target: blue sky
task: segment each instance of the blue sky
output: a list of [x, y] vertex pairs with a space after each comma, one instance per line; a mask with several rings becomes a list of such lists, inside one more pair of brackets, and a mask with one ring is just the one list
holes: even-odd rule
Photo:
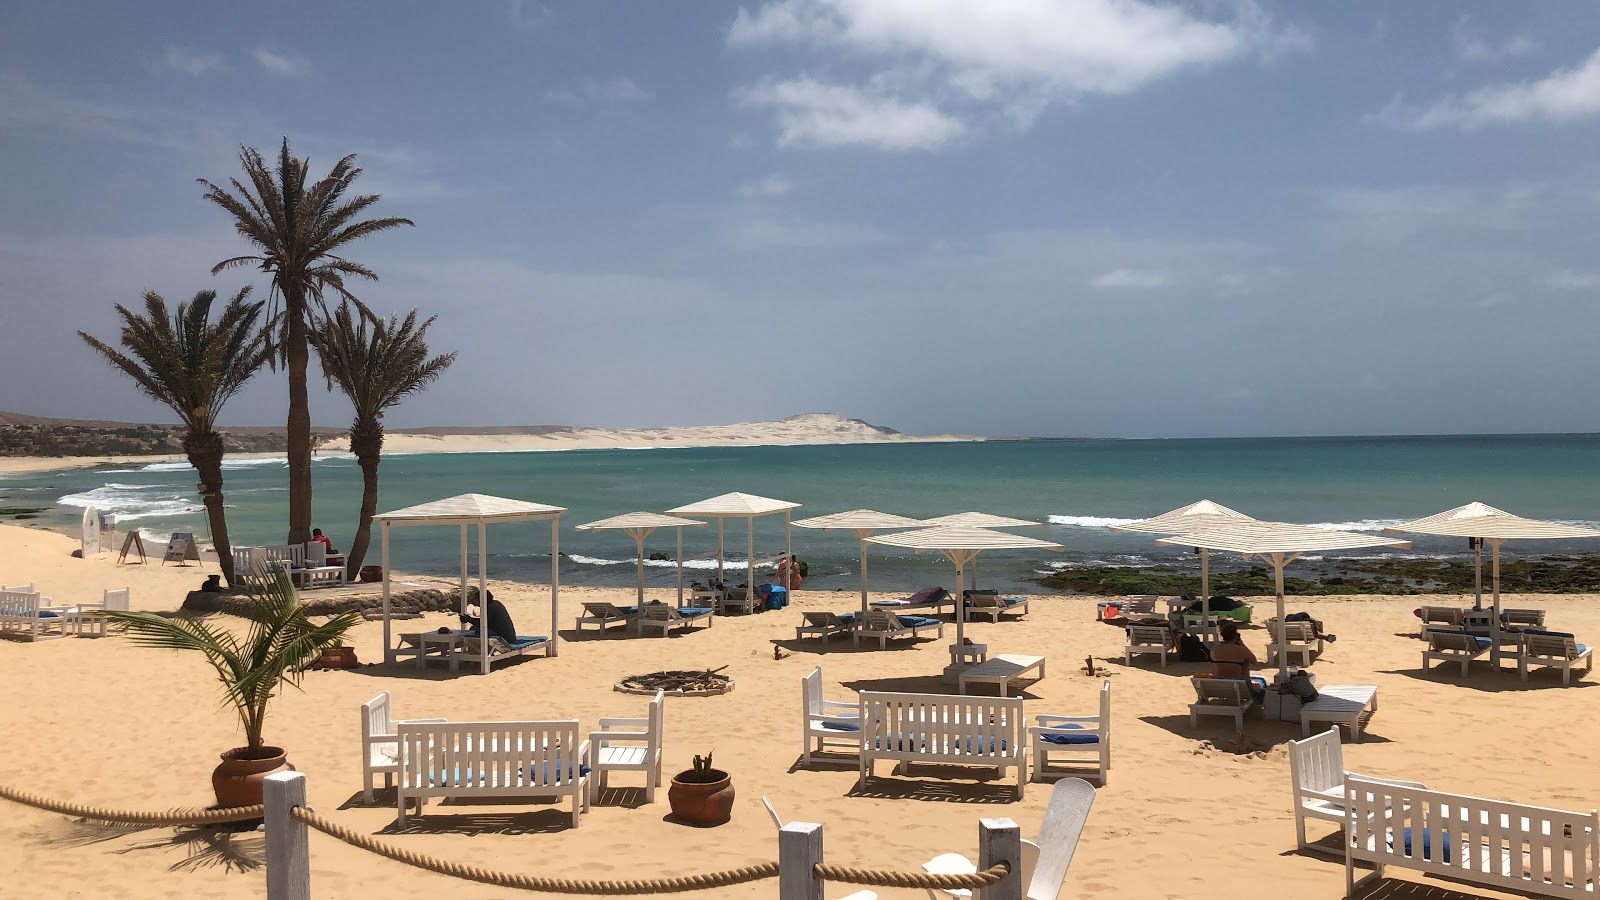
[[[462, 353], [444, 381], [390, 415], [390, 425], [563, 423], [615, 426], [729, 422], [825, 409], [913, 431], [1112, 436], [1595, 431], [1600, 235], [1600, 7], [1581, 2], [1418, 4], [1139, 3], [1133, 0], [778, 0], [746, 3], [8, 3], [0, 16], [0, 409], [69, 417], [169, 420], [81, 346], [74, 330], [114, 335], [113, 303], [237, 289], [251, 273], [208, 274], [212, 263], [246, 249], [193, 179], [235, 176], [239, 144], [271, 150], [285, 134], [318, 172], [354, 152], [382, 212], [414, 218], [418, 227], [373, 238], [350, 251], [383, 278], [356, 291], [375, 309], [436, 313], [435, 345]], [[230, 406], [224, 425], [281, 422], [284, 383], [270, 372]], [[349, 409], [338, 396], [313, 398], [318, 424], [346, 425]]]

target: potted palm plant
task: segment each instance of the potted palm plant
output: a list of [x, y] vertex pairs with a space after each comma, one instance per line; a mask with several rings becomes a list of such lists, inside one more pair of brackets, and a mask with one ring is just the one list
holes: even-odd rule
[[669, 804], [675, 817], [689, 825], [710, 826], [726, 823], [730, 818], [735, 796], [729, 773], [713, 767], [712, 753], [703, 756], [695, 755], [692, 769], [681, 772], [673, 778], [668, 793]]
[[297, 686], [305, 668], [327, 648], [341, 645], [345, 634], [361, 619], [358, 612], [337, 615], [318, 625], [309, 620], [289, 574], [277, 566], [256, 581], [251, 622], [242, 638], [225, 628], [194, 618], [163, 616], [139, 612], [108, 611], [104, 615], [125, 625], [127, 636], [136, 643], [161, 648], [196, 651], [204, 655], [215, 670], [226, 701], [238, 715], [245, 734], [245, 745], [226, 751], [212, 777], [217, 803], [223, 807], [249, 806], [262, 802], [262, 783], [267, 775], [287, 767], [284, 749], [264, 743], [263, 729], [270, 702], [285, 686]]

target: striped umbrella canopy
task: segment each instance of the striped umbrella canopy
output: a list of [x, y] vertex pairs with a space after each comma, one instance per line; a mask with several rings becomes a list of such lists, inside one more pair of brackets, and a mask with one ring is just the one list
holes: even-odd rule
[[[986, 550], [1011, 549], [1030, 549], [1063, 551], [1062, 545], [1042, 540], [965, 525], [947, 525], [866, 538], [865, 542], [889, 546], [910, 548], [918, 552], [926, 550], [938, 552], [956, 567], [958, 589], [963, 582], [965, 568], [974, 562], [979, 554]], [[959, 602], [957, 606], [957, 645], [964, 643], [965, 602]]]
[[790, 519], [792, 510], [798, 508], [801, 504], [739, 492], [732, 492], [667, 510], [671, 516], [713, 518], [717, 520], [718, 542], [717, 556], [718, 564], [718, 580], [722, 582], [724, 575], [724, 531], [726, 518], [745, 518], [747, 523], [747, 590], [755, 590], [755, 565], [753, 531], [755, 518], [782, 512], [785, 520], [785, 555], [793, 551], [790, 539]]
[[[1110, 530], [1172, 535], [1218, 527], [1224, 527], [1242, 521], [1257, 521], [1253, 518], [1206, 499], [1182, 507], [1153, 517], [1120, 525], [1108, 526]], [[1201, 599], [1209, 612], [1209, 548], [1199, 548], [1201, 552], [1202, 578]]]
[[677, 576], [678, 606], [683, 607], [683, 565], [682, 528], [688, 526], [706, 526], [704, 522], [650, 512], [638, 511], [575, 526], [577, 530], [590, 531], [620, 529], [635, 539], [637, 550], [637, 595], [640, 606], [644, 604], [644, 541], [655, 529], [664, 527], [677, 529]]
[[861, 611], [864, 615], [868, 607], [868, 568], [865, 540], [873, 531], [892, 528], [914, 528], [925, 524], [919, 520], [893, 514], [867, 509], [857, 509], [796, 521], [792, 524], [797, 527], [822, 529], [826, 532], [835, 529], [850, 529], [860, 542]]
[[[1409, 541], [1288, 523], [1248, 520], [1160, 539], [1155, 543], [1170, 546], [1185, 546], [1242, 553], [1245, 558], [1258, 557], [1272, 565], [1275, 575], [1277, 617], [1281, 623], [1286, 614], [1284, 591], [1284, 567], [1307, 552], [1382, 547], [1405, 548], [1411, 546]], [[1280, 654], [1280, 676], [1287, 676], [1287, 654]]]
[[1560, 539], [1600, 537], [1600, 531], [1584, 527], [1518, 516], [1479, 502], [1473, 502], [1460, 507], [1384, 529], [1392, 533], [1415, 533], [1472, 538], [1475, 555], [1475, 608], [1481, 609], [1482, 542], [1489, 542], [1492, 554], [1493, 607], [1497, 615], [1500, 611], [1500, 579], [1499, 566], [1501, 545], [1508, 539]]
[[[936, 527], [950, 525], [961, 525], [984, 528], [1041, 527], [1043, 523], [975, 511], [966, 511], [925, 520], [922, 524], [928, 527]], [[969, 588], [977, 590], [977, 567], [975, 559], [968, 572]]]

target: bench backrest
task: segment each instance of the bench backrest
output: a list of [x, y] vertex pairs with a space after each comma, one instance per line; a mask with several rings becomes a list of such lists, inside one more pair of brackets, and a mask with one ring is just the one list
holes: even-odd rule
[[1125, 616], [1130, 613], [1141, 614], [1150, 614], [1155, 612], [1155, 605], [1158, 598], [1154, 595], [1131, 595], [1124, 598], [1122, 609]]
[[893, 632], [903, 630], [896, 614], [890, 610], [882, 609], [869, 609], [863, 618], [860, 626], [863, 631], [874, 631]]
[[962, 695], [920, 694], [863, 691], [858, 695], [863, 750], [922, 756], [958, 755], [963, 757], [986, 756], [1013, 758], [1021, 757], [1025, 750], [1025, 728], [1022, 698], [1003, 698]]
[[1291, 741], [1289, 745], [1289, 756], [1292, 788], [1296, 805], [1307, 793], [1322, 792], [1338, 788], [1345, 781], [1342, 747], [1338, 730], [1331, 729], [1298, 741]]
[[1205, 703], [1216, 701], [1239, 706], [1245, 706], [1253, 702], [1253, 697], [1249, 690], [1249, 682], [1243, 679], [1210, 677], [1212, 678], [1190, 678], [1196, 692], [1198, 702]]
[[571, 786], [580, 775], [580, 739], [578, 719], [546, 721], [471, 722], [426, 723], [404, 722], [396, 723], [400, 754], [400, 782], [402, 789], [440, 793], [494, 792]]
[[1391, 864], [1448, 877], [1469, 880], [1507, 890], [1554, 896], [1595, 896], [1595, 868], [1600, 856], [1600, 812], [1578, 813], [1453, 794], [1368, 780], [1353, 774], [1345, 779], [1347, 852], [1352, 859], [1381, 864]]
[[1424, 606], [1420, 608], [1422, 621], [1426, 623], [1439, 623], [1457, 626], [1462, 624], [1462, 609], [1450, 607]]
[[614, 618], [626, 615], [612, 603], [604, 601], [585, 601], [582, 605], [587, 613], [593, 617]]
[[131, 590], [127, 588], [120, 589], [104, 589], [101, 608], [106, 610], [117, 611], [129, 611]]
[[1545, 624], [1546, 611], [1542, 609], [1522, 608], [1507, 608], [1502, 611], [1503, 621], [1507, 624], [1531, 625], [1541, 627]]
[[1431, 650], [1444, 651], [1476, 653], [1479, 648], [1475, 636], [1464, 632], [1431, 630], [1427, 632]]
[[803, 619], [808, 625], [817, 626], [847, 626], [847, 622], [840, 619], [836, 613], [830, 612], [803, 612]]
[[29, 591], [3, 590], [0, 594], [0, 616], [27, 618], [37, 618], [41, 600], [39, 592]]
[[327, 566], [328, 545], [318, 541], [312, 541], [304, 544], [302, 550], [304, 559], [310, 566], [319, 567]]
[[1522, 653], [1527, 656], [1550, 657], [1558, 659], [1574, 659], [1578, 655], [1576, 638], [1563, 636], [1523, 633], [1521, 637]]
[[384, 691], [362, 704], [361, 721], [363, 744], [369, 743], [372, 738], [380, 736], [392, 736], [394, 732], [391, 720], [389, 692]]
[[823, 715], [822, 678], [822, 671], [820, 666], [816, 666], [810, 673], [802, 678], [803, 709], [807, 718], [819, 717]]
[[1, 590], [9, 592], [34, 593], [36, 588], [33, 584], [27, 584], [23, 585], [7, 585], [0, 589]]
[[663, 603], [647, 603], [640, 608], [640, 618], [651, 621], [672, 621], [682, 618], [674, 607]]
[[1130, 626], [1126, 629], [1130, 645], [1148, 645], [1165, 646], [1171, 642], [1169, 630], [1158, 626]]
[[1311, 643], [1315, 641], [1315, 631], [1312, 623], [1299, 621], [1289, 622], [1273, 619], [1268, 622], [1269, 633], [1274, 643], [1294, 642], [1305, 643]]

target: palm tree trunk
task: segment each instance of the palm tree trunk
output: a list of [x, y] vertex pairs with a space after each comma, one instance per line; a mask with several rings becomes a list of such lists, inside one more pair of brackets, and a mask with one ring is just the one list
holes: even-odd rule
[[188, 459], [197, 471], [203, 503], [207, 512], [212, 539], [224, 578], [230, 587], [235, 587], [235, 573], [225, 516], [222, 489], [223, 482], [221, 465], [224, 454], [224, 445], [221, 436], [214, 430], [192, 431], [185, 434], [183, 446]]
[[351, 448], [363, 473], [363, 492], [358, 526], [347, 556], [347, 578], [353, 578], [358, 574], [370, 543], [371, 524], [378, 503], [378, 471], [384, 434], [382, 425], [378, 421], [364, 422], [358, 420], [351, 429]]
[[286, 429], [289, 488], [289, 523], [287, 543], [293, 545], [306, 543], [311, 537], [312, 493], [311, 470], [311, 440], [307, 382], [309, 353], [306, 317], [308, 313], [303, 287], [290, 284], [284, 286], [284, 314], [288, 317], [285, 350], [289, 383], [289, 402]]

